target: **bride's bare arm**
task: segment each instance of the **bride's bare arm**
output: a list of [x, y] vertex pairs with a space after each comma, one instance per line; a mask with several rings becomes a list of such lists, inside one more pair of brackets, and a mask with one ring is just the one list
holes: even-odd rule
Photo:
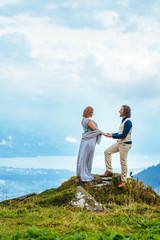
[[[93, 130], [97, 130], [97, 128], [93, 121], [89, 120], [88, 122], [88, 126]], [[106, 136], [106, 133], [101, 132], [101, 136], [102, 135]]]
[[89, 120], [88, 123], [89, 128], [91, 128], [93, 130], [97, 130], [97, 128], [93, 121]]

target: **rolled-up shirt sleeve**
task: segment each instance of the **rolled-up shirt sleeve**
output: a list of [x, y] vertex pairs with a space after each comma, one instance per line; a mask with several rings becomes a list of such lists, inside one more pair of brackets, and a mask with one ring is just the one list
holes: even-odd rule
[[115, 139], [118, 139], [125, 138], [128, 134], [132, 126], [132, 122], [129, 120], [127, 120], [124, 125], [124, 128], [122, 134], [116, 133], [112, 133], [112, 137]]

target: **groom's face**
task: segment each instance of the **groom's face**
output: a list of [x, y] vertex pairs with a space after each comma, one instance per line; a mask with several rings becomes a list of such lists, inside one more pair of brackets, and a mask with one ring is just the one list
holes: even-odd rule
[[124, 113], [124, 109], [123, 105], [119, 111], [120, 115], [120, 117], [125, 117]]

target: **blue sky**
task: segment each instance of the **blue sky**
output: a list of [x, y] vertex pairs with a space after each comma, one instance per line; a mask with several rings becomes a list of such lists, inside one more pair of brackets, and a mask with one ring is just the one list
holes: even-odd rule
[[[120, 123], [119, 110], [122, 104], [130, 105], [132, 110], [133, 132], [133, 146], [131, 154], [137, 156], [156, 156], [156, 162], [160, 155], [159, 139], [160, 133], [160, 56], [160, 1], [142, 0], [116, 0], [111, 1], [101, 0], [67, 0], [63, 1], [45, 0], [0, 0], [0, 103], [1, 121], [18, 123], [18, 126], [24, 125], [37, 131], [41, 129], [54, 137], [60, 135], [62, 144], [64, 141], [72, 146], [74, 150], [71, 155], [77, 151], [82, 131], [80, 123], [83, 109], [90, 104], [95, 110], [94, 119], [102, 130], [108, 132], [116, 132]], [[103, 139], [101, 146], [96, 149], [96, 155], [102, 155], [105, 148], [115, 141]], [[138, 157], [134, 161], [141, 161]], [[0, 143], [5, 143], [2, 138]]]

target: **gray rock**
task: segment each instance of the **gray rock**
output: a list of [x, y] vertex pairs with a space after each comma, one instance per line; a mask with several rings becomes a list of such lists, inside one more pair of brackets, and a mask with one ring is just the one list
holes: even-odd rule
[[71, 202], [71, 204], [72, 206], [77, 207], [83, 208], [89, 211], [98, 212], [102, 212], [106, 210], [104, 206], [100, 203], [95, 200], [90, 194], [83, 189], [83, 187], [79, 186], [78, 186], [76, 190], [75, 200], [74, 198]]
[[112, 177], [101, 177], [102, 181], [112, 181]]
[[99, 188], [103, 187], [107, 185], [111, 185], [112, 184], [109, 180], [109, 182], [105, 181], [107, 182], [103, 181], [102, 182], [101, 184], [94, 185], [94, 187]]
[[33, 193], [29, 194], [15, 198], [9, 199], [12, 200], [17, 200], [22, 201], [26, 199], [27, 198], [32, 197], [38, 195], [36, 193]]

